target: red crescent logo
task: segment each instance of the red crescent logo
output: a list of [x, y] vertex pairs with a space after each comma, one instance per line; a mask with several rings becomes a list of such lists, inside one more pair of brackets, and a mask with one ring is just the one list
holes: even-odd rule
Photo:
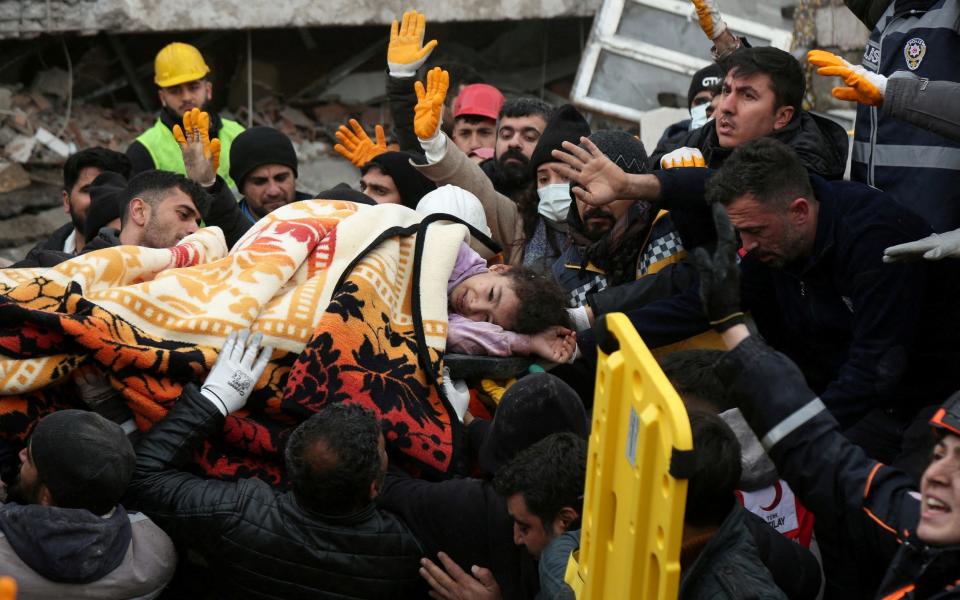
[[769, 506], [760, 506], [761, 510], [766, 511], [770, 511], [778, 506], [782, 498], [782, 491], [781, 482], [777, 481], [774, 485], [775, 489], [775, 496], [772, 502]]

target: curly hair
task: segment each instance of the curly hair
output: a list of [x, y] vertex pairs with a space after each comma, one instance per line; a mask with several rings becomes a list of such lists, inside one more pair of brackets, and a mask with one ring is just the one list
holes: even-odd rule
[[568, 303], [567, 294], [552, 276], [537, 269], [527, 267], [517, 266], [504, 273], [511, 281], [519, 302], [519, 308], [511, 329], [517, 333], [528, 334], [539, 333], [553, 326], [571, 327], [566, 307]]
[[285, 463], [296, 500], [303, 506], [318, 513], [330, 515], [344, 515], [357, 511], [370, 503], [370, 484], [381, 479], [383, 475], [379, 443], [381, 432], [378, 420], [372, 412], [358, 405], [338, 403], [327, 406], [298, 426], [290, 436], [285, 451]]
[[564, 507], [574, 508], [578, 514], [582, 513], [582, 508], [586, 475], [587, 441], [573, 433], [563, 432], [549, 435], [518, 454], [496, 472], [493, 482], [494, 488], [499, 495], [505, 498], [521, 493], [529, 511], [540, 519], [545, 528], [550, 526]]

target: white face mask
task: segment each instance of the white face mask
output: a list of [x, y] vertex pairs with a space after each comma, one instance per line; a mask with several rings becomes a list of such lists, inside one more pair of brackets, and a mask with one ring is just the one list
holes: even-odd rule
[[707, 109], [710, 103], [706, 102], [696, 106], [690, 110], [691, 118], [690, 131], [700, 128], [710, 120], [707, 116]]
[[538, 213], [544, 217], [560, 223], [565, 221], [572, 200], [570, 192], [570, 183], [563, 183], [561, 184], [552, 184], [538, 188], [537, 192], [540, 199], [538, 206]]

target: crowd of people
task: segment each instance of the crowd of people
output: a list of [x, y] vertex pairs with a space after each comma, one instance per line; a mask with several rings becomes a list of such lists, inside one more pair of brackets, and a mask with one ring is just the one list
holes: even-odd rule
[[[172, 248], [203, 227], [219, 227], [230, 248], [260, 220], [287, 204], [319, 198], [365, 205], [399, 204], [421, 215], [467, 225], [447, 283], [447, 354], [533, 357], [541, 366], [491, 392], [485, 380], [444, 376], [439, 387], [463, 425], [464, 468], [446, 478], [428, 477], [397, 464], [377, 413], [346, 398], [293, 425], [282, 452], [284, 475], [280, 487], [254, 477], [211, 478], [198, 474], [193, 456], [251, 396], [273, 355], [260, 332], [232, 331], [211, 369], [186, 386], [168, 414], [148, 429], [138, 427], [116, 391], [88, 371], [62, 385], [77, 385], [90, 410], [59, 410], [34, 422], [24, 445], [0, 440], [6, 498], [0, 509], [0, 572], [17, 580], [21, 598], [352, 598], [545, 599], [574, 597], [564, 578], [570, 556], [579, 548], [598, 345], [596, 327], [607, 313], [624, 312], [657, 359], [687, 409], [694, 442], [681, 543], [680, 599], [727, 598], [960, 598], [960, 177], [960, 5], [950, 0], [845, 0], [872, 31], [861, 66], [819, 49], [805, 57], [822, 77], [840, 77], [833, 96], [856, 104], [854, 140], [833, 120], [804, 109], [807, 76], [797, 56], [732, 34], [714, 0], [693, 0], [692, 6], [716, 61], [693, 75], [687, 99], [691, 117], [669, 127], [652, 153], [626, 130], [592, 130], [589, 117], [571, 105], [553, 106], [532, 97], [508, 98], [468, 65], [443, 63], [437, 40], [425, 42], [426, 16], [412, 9], [393, 22], [389, 36], [386, 85], [394, 128], [352, 120], [338, 130], [336, 151], [358, 168], [359, 190], [346, 183], [316, 193], [300, 190], [295, 146], [270, 126], [246, 128], [213, 112], [209, 67], [196, 47], [177, 42], [160, 49], [154, 65], [161, 114], [124, 154], [97, 147], [79, 150], [63, 165], [63, 205], [71, 220], [10, 268], [45, 269], [115, 245]], [[844, 180], [850, 146], [853, 169]]]

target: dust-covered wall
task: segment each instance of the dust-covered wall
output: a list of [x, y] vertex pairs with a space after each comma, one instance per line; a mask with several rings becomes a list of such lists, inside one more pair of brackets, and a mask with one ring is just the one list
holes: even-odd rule
[[423, 0], [413, 3], [408, 0], [276, 0], [267, 2], [256, 0], [0, 0], [0, 38], [25, 37], [45, 33], [70, 32], [93, 33], [99, 31], [119, 33], [200, 30], [308, 27], [331, 25], [363, 25], [386, 24], [413, 6], [424, 13], [433, 22], [528, 19], [573, 16], [592, 16], [601, 0]]

